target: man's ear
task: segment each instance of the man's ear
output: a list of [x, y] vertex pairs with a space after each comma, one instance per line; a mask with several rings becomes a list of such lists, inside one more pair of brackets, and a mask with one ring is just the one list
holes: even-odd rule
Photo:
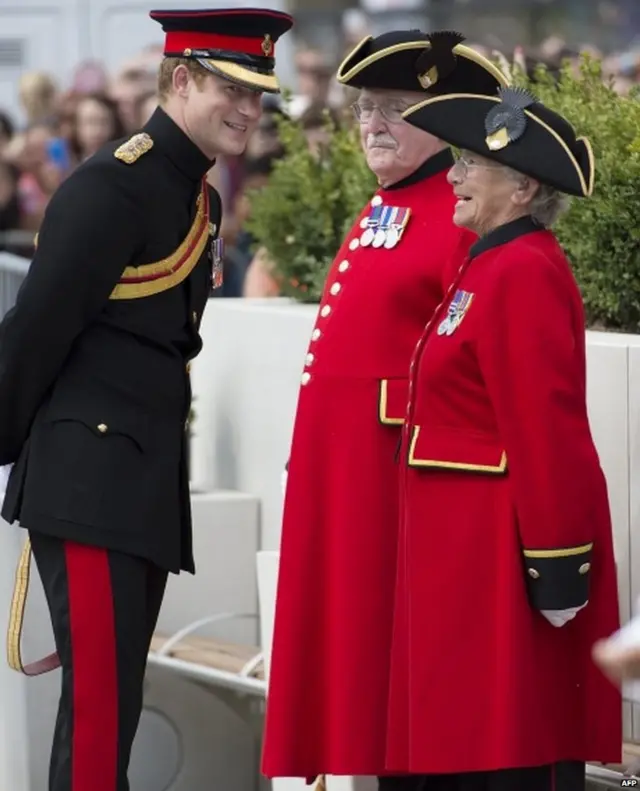
[[184, 98], [188, 96], [190, 84], [190, 75], [188, 69], [184, 64], [180, 64], [175, 69], [172, 76], [172, 83], [175, 93]]

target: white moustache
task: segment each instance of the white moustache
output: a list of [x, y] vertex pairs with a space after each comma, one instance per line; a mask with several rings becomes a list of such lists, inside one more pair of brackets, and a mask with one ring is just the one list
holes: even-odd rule
[[375, 148], [396, 149], [397, 145], [396, 141], [391, 137], [382, 135], [378, 136], [374, 135], [369, 135], [367, 138], [367, 149]]

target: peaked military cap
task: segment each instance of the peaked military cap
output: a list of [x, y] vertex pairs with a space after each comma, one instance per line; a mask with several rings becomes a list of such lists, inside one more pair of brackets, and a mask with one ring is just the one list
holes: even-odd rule
[[465, 93], [431, 97], [408, 109], [402, 117], [409, 123], [456, 147], [468, 150], [512, 168], [560, 191], [581, 197], [590, 196], [593, 190], [595, 171], [594, 156], [588, 139], [576, 136], [574, 128], [564, 117], [542, 104], [534, 95], [522, 88], [499, 88], [497, 95], [477, 95]]
[[258, 91], [277, 93], [281, 90], [274, 72], [275, 62], [275, 45], [278, 39], [292, 27], [294, 21], [290, 15], [276, 10], [247, 8], [196, 10], [158, 10], [150, 12], [151, 18], [160, 23], [165, 33], [164, 56], [169, 57], [193, 58], [210, 71], [231, 81]]
[[392, 89], [411, 91], [427, 91], [431, 95], [464, 91], [476, 93], [494, 93], [498, 86], [509, 84], [507, 78], [493, 63], [471, 48], [460, 43], [465, 40], [463, 35], [449, 31], [440, 31], [425, 33], [419, 30], [385, 32], [375, 38], [369, 36], [362, 40], [343, 61], [338, 70], [337, 78], [340, 83], [357, 88]]

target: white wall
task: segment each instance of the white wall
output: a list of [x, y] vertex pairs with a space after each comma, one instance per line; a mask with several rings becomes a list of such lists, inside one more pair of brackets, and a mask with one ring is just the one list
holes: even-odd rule
[[214, 488], [233, 489], [253, 494], [259, 498], [261, 505], [262, 549], [278, 549], [282, 508], [280, 476], [288, 456], [301, 372], [308, 341], [317, 310], [316, 306], [294, 304], [278, 299], [253, 300], [212, 299], [204, 313], [201, 329], [205, 347], [193, 363], [192, 380], [196, 417], [193, 425], [192, 460], [192, 478], [194, 487], [205, 490]]

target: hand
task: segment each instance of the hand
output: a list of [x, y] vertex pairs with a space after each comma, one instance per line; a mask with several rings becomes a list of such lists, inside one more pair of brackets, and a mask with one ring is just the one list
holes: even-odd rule
[[617, 683], [627, 680], [640, 680], [640, 646], [634, 647], [625, 647], [617, 645], [612, 640], [603, 640], [596, 643], [592, 650], [592, 655], [595, 662], [608, 677]]
[[609, 637], [596, 643], [592, 650], [593, 659], [606, 675], [615, 681], [640, 679], [640, 616], [636, 615], [619, 630]]
[[563, 626], [575, 617], [578, 612], [586, 606], [587, 602], [585, 604], [579, 607], [569, 608], [561, 610], [541, 610], [542, 614], [554, 627], [559, 628]]

